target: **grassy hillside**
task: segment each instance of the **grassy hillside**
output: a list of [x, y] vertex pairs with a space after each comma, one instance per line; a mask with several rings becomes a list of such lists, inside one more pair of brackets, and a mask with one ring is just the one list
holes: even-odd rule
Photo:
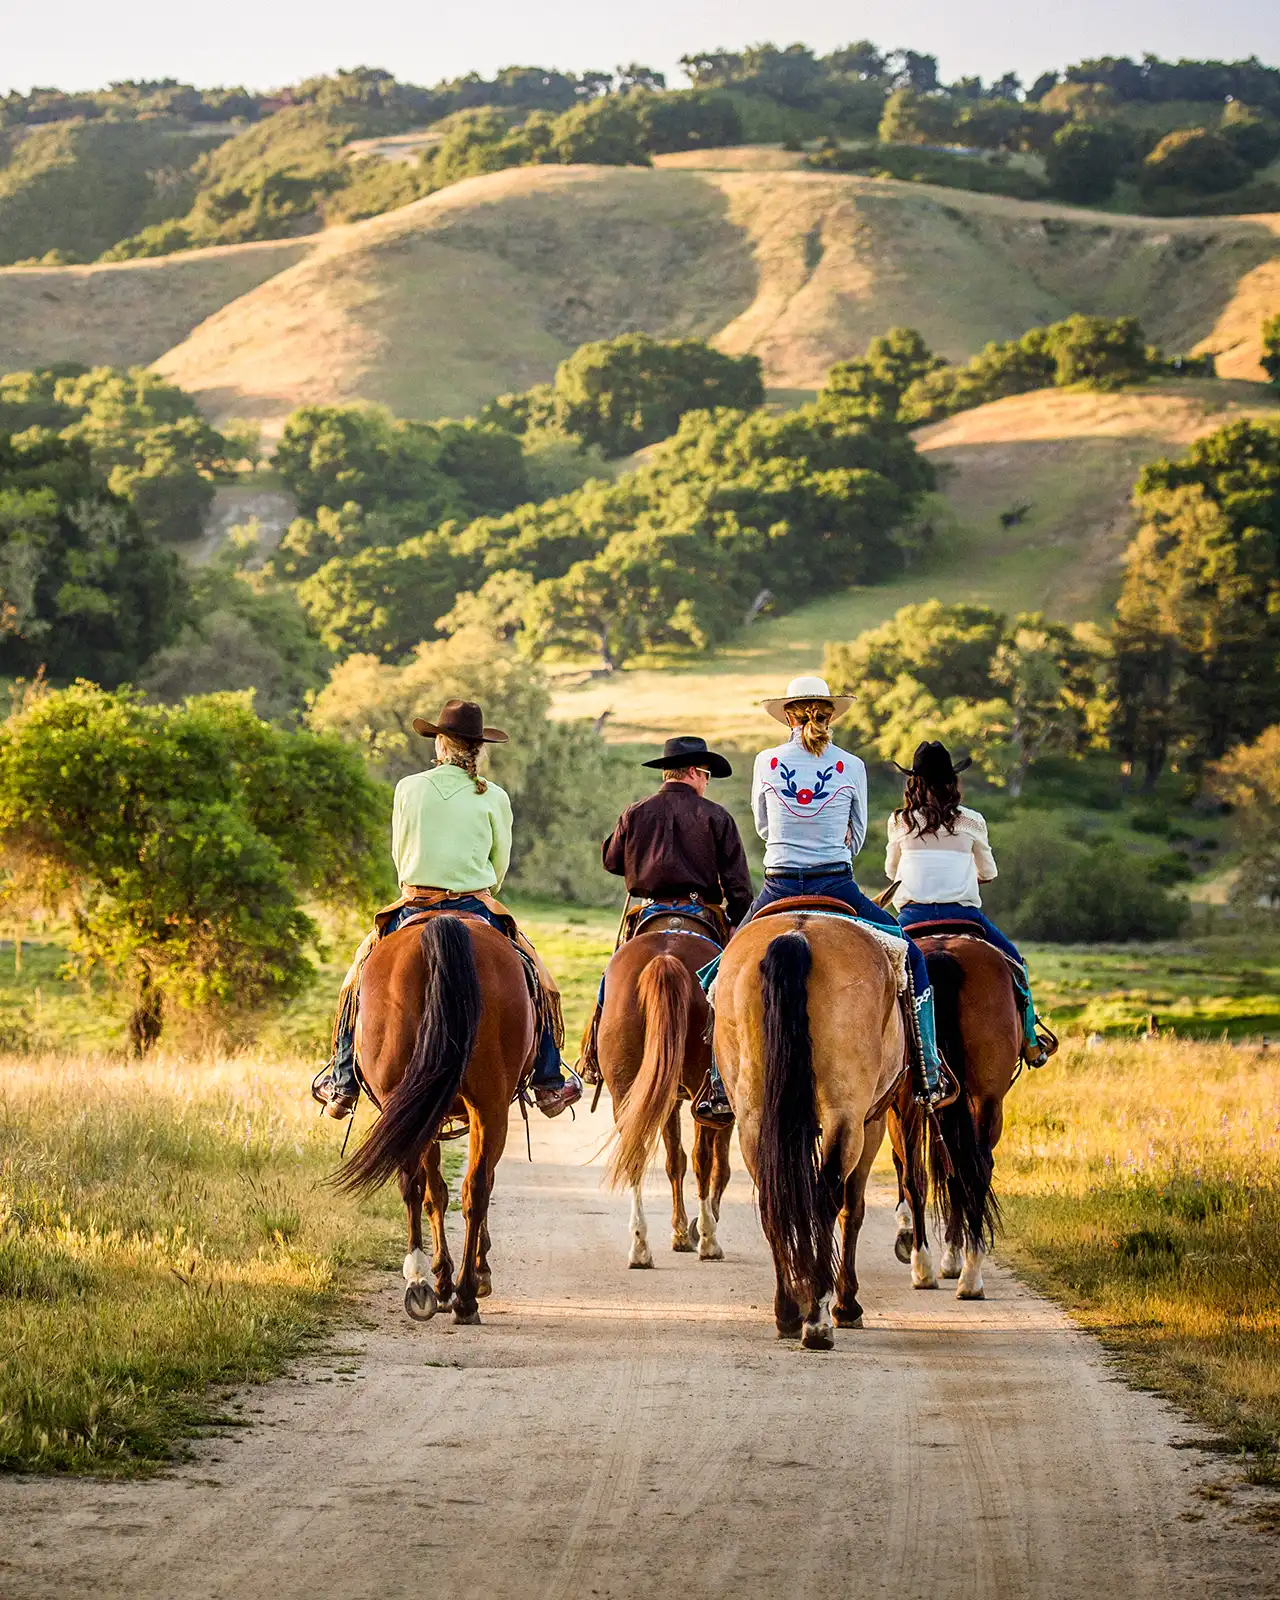
[[126, 234], [186, 210], [191, 194], [189, 170], [196, 160], [228, 135], [226, 127], [191, 129], [173, 121], [121, 122], [62, 122], [0, 137], [0, 265], [57, 252], [73, 260], [91, 260]]
[[[750, 742], [762, 732], [758, 702], [795, 674], [817, 670], [825, 640], [849, 639], [888, 618], [901, 606], [932, 598], [983, 603], [1010, 610], [1041, 609], [1062, 620], [1104, 619], [1118, 584], [1120, 559], [1134, 527], [1127, 500], [1139, 467], [1242, 415], [1277, 412], [1280, 403], [1259, 386], [1242, 383], [1167, 382], [1120, 394], [1053, 389], [1003, 400], [920, 430], [916, 438], [941, 472], [942, 491], [934, 506], [935, 547], [930, 555], [895, 583], [841, 591], [785, 616], [765, 619], [742, 631], [734, 645], [696, 664], [649, 665], [604, 677], [565, 672], [556, 699], [557, 715], [595, 718], [608, 711], [611, 738], [655, 740], [673, 731], [694, 730], [732, 742]], [[1019, 526], [1001, 528], [1000, 512], [1027, 501], [1032, 507]]]
[[580, 167], [525, 168], [470, 180], [389, 214], [299, 240], [59, 272], [0, 271], [0, 371], [57, 358], [158, 362], [164, 372], [200, 395], [211, 414], [278, 419], [303, 401], [371, 399], [418, 416], [464, 413], [497, 393], [549, 378], [557, 362], [580, 342], [629, 330], [711, 336], [727, 350], [760, 354], [770, 383], [781, 389], [814, 387], [831, 365], [895, 322], [916, 325], [937, 350], [954, 359], [1074, 311], [1139, 314], [1150, 336], [1170, 349], [1213, 348], [1229, 376], [1258, 377], [1258, 328], [1264, 309], [1280, 301], [1280, 217], [1172, 221], [1130, 218], [845, 175], [663, 167], [656, 170]]

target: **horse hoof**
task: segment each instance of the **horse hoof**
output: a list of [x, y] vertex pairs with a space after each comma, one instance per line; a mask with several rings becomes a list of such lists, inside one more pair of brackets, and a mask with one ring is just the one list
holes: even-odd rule
[[801, 1335], [803, 1327], [802, 1321], [797, 1321], [793, 1324], [776, 1324], [776, 1337], [780, 1340], [795, 1339]]
[[971, 1301], [980, 1301], [985, 1299], [985, 1291], [981, 1286], [973, 1290], [967, 1290], [963, 1288], [958, 1288], [956, 1292], [956, 1298], [960, 1300]]
[[700, 1235], [700, 1230], [698, 1222], [696, 1218], [690, 1220], [688, 1228], [689, 1237], [692, 1245], [696, 1247], [699, 1241]]
[[672, 1250], [677, 1253], [692, 1253], [696, 1248], [696, 1243], [688, 1233], [680, 1234], [673, 1232], [672, 1239]]
[[856, 1311], [844, 1311], [837, 1307], [833, 1311], [833, 1315], [836, 1326], [843, 1329], [863, 1329], [863, 1314], [860, 1310]]
[[421, 1322], [429, 1321], [435, 1316], [439, 1307], [436, 1294], [429, 1284], [422, 1281], [406, 1285], [404, 1300], [405, 1310], [411, 1319]]
[[717, 1242], [704, 1240], [700, 1245], [698, 1251], [700, 1259], [704, 1261], [719, 1261], [724, 1259], [724, 1250]]
[[436, 1294], [438, 1312], [444, 1313], [454, 1309], [455, 1301], [455, 1291], [451, 1286], [446, 1292], [437, 1287]]
[[911, 1232], [901, 1232], [896, 1235], [894, 1243], [894, 1252], [897, 1260], [902, 1264], [910, 1265], [913, 1246], [913, 1236]]
[[456, 1325], [472, 1326], [481, 1324], [481, 1319], [478, 1309], [474, 1309], [469, 1313], [465, 1313], [455, 1305], [454, 1314], [454, 1321]]
[[492, 1295], [492, 1279], [490, 1274], [484, 1274], [479, 1277], [476, 1290], [477, 1298], [483, 1298]]
[[835, 1344], [835, 1329], [831, 1324], [810, 1324], [806, 1323], [803, 1327], [801, 1338], [802, 1347], [806, 1349], [819, 1350], [832, 1350]]
[[654, 1268], [654, 1261], [651, 1253], [646, 1246], [641, 1250], [633, 1250], [628, 1262], [628, 1267], [633, 1270], [645, 1270]]

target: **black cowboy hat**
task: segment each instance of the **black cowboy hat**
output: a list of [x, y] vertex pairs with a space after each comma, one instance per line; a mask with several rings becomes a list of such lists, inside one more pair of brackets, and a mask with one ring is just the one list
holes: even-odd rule
[[421, 717], [414, 718], [413, 725], [416, 732], [425, 737], [433, 737], [442, 734], [473, 742], [504, 743], [509, 740], [506, 731], [485, 726], [481, 707], [476, 703], [452, 698], [444, 706], [437, 721], [432, 723]]
[[965, 757], [954, 764], [947, 749], [939, 740], [921, 742], [916, 748], [910, 769], [893, 762], [898, 771], [908, 776], [917, 776], [931, 782], [946, 781], [957, 776], [972, 765], [972, 757]]
[[697, 736], [676, 736], [665, 740], [662, 756], [641, 763], [645, 768], [665, 769], [689, 767], [703, 767], [709, 770], [712, 777], [726, 778], [732, 775], [732, 768], [728, 760], [718, 753], [709, 750], [704, 739]]

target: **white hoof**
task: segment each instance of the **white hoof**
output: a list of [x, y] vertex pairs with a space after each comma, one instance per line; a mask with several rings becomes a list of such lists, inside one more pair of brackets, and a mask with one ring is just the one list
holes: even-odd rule
[[718, 1242], [717, 1235], [718, 1218], [715, 1210], [708, 1200], [701, 1200], [699, 1206], [698, 1226], [699, 1246], [699, 1257], [703, 1260], [723, 1260], [724, 1253]]
[[429, 1282], [430, 1260], [423, 1250], [415, 1249], [408, 1253], [404, 1259], [402, 1271], [406, 1284], [411, 1286]]
[[698, 1253], [700, 1259], [706, 1261], [718, 1261], [724, 1259], [724, 1251], [714, 1236], [704, 1236], [699, 1240]]
[[982, 1273], [983, 1251], [970, 1252], [966, 1250], [957, 1290], [957, 1298], [965, 1300], [980, 1300], [985, 1298]]
[[646, 1269], [653, 1268], [654, 1262], [649, 1246], [645, 1240], [637, 1238], [633, 1240], [628, 1262], [629, 1269]]
[[940, 1272], [943, 1279], [953, 1280], [960, 1277], [963, 1266], [963, 1256], [958, 1247], [948, 1243], [944, 1251], [940, 1268]]
[[933, 1265], [930, 1252], [927, 1246], [912, 1250], [910, 1255], [912, 1287], [916, 1289], [938, 1289], [939, 1280]]
[[898, 1232], [894, 1242], [894, 1252], [898, 1261], [903, 1264], [910, 1264], [913, 1253], [913, 1229], [909, 1228], [907, 1230]]

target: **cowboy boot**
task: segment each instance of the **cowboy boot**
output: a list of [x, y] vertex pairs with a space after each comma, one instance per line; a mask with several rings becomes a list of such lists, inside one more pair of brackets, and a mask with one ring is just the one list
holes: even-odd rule
[[1027, 970], [1025, 966], [1012, 974], [1021, 1012], [1023, 1037], [1020, 1051], [1023, 1062], [1031, 1069], [1043, 1067], [1059, 1047], [1058, 1039], [1050, 1030], [1041, 1027], [1032, 996]]
[[937, 1041], [933, 991], [931, 987], [916, 999], [916, 1014], [925, 1086], [924, 1103], [933, 1110], [941, 1109], [957, 1099], [960, 1092], [960, 1085], [941, 1056]]
[[311, 1094], [324, 1108], [327, 1115], [339, 1121], [351, 1115], [358, 1101], [360, 1091], [354, 1064], [354, 1037], [345, 1031], [338, 1038], [334, 1054], [330, 1061], [312, 1081]]
[[728, 1099], [721, 1076], [713, 1059], [699, 1096], [692, 1108], [694, 1119], [698, 1122], [714, 1128], [730, 1127], [734, 1119], [734, 1111]]

